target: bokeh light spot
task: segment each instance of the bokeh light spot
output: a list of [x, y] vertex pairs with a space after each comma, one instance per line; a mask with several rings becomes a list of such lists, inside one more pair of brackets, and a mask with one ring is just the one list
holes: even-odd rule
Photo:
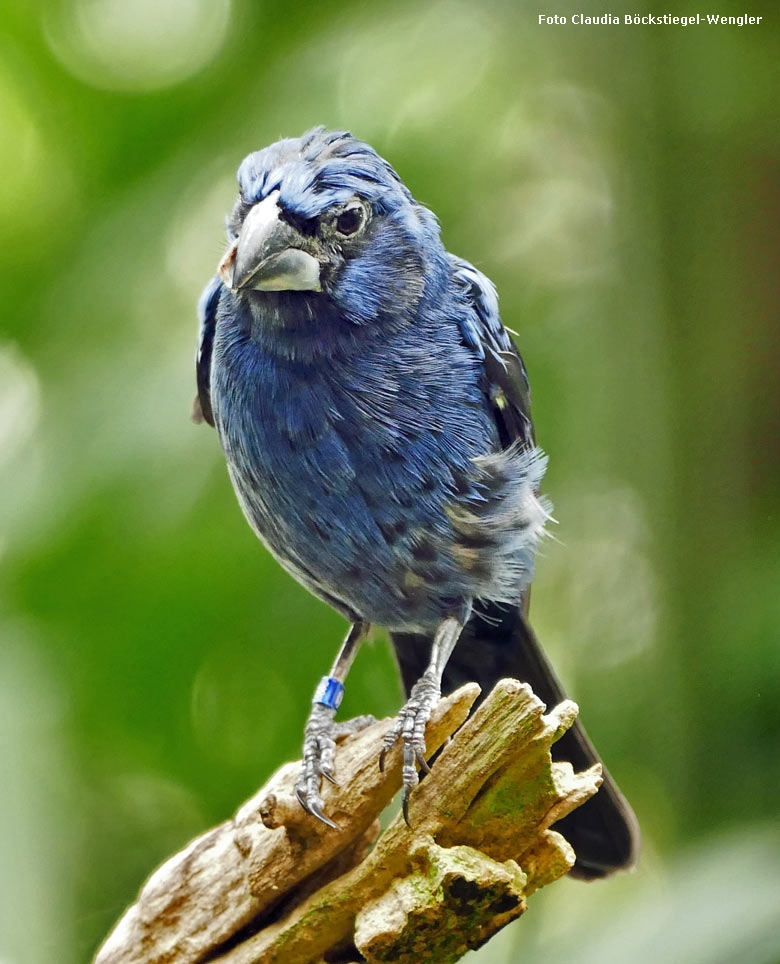
[[[33, 237], [37, 237], [36, 256], [41, 256], [41, 228], [47, 238], [58, 230], [74, 197], [73, 177], [67, 157], [56, 151], [50, 140], [50, 132], [41, 116], [41, 110], [28, 90], [5, 68], [0, 73], [0, 140], [7, 146], [0, 157], [0, 209], [3, 213], [0, 229], [0, 240], [4, 245], [4, 257], [6, 264], [17, 259], [24, 260], [24, 254]], [[51, 177], [52, 159], [56, 155], [56, 178]]]
[[40, 390], [38, 377], [32, 367], [15, 346], [8, 344], [4, 345], [0, 344], [0, 469], [8, 465], [22, 447], [32, 435], [38, 423], [40, 411]]
[[[453, 2], [442, 2], [408, 13], [404, 12], [395, 20], [380, 19], [351, 33], [351, 43], [345, 49], [343, 33], [334, 37], [325, 45], [332, 50], [315, 47], [317, 65], [329, 65], [337, 60], [341, 67], [337, 82], [339, 116], [349, 119], [349, 125], [364, 136], [403, 134], [407, 138], [411, 131], [425, 130], [444, 113], [455, 111], [479, 84], [485, 73], [497, 40], [490, 17], [472, 5]], [[399, 73], [403, 70], [404, 84], [399, 86]]]
[[165, 261], [169, 278], [181, 292], [182, 297], [192, 303], [192, 294], [203, 287], [206, 279], [213, 275], [226, 247], [223, 225], [236, 193], [236, 184], [234, 175], [224, 176], [223, 172], [231, 169], [232, 163], [222, 158], [219, 166], [210, 167], [204, 177], [197, 178], [185, 193], [172, 219], [166, 242]]
[[105, 89], [141, 92], [167, 87], [194, 75], [212, 59], [223, 43], [230, 17], [230, 0], [169, 0], [165, 4], [152, 0], [136, 0], [131, 5], [120, 0], [66, 0], [46, 22], [45, 31], [49, 46], [66, 69], [87, 84]]
[[[562, 643], [559, 664], [565, 662], [567, 654], [582, 665], [603, 670], [634, 660], [654, 645], [661, 608], [659, 581], [650, 552], [650, 527], [645, 506], [639, 493], [630, 486], [608, 479], [600, 479], [588, 485], [582, 482], [556, 495], [556, 509], [564, 521], [563, 538], [566, 547], [542, 550], [549, 557], [540, 562], [546, 570], [535, 595], [556, 600], [554, 604], [537, 606], [536, 611], [541, 614], [555, 612]], [[545, 640], [558, 634], [554, 625], [546, 627]]]

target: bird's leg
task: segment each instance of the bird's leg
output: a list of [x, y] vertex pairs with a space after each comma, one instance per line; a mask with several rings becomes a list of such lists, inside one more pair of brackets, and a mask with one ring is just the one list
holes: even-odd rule
[[354, 732], [374, 721], [372, 717], [359, 717], [345, 723], [335, 723], [334, 718], [343, 697], [345, 679], [359, 648], [369, 629], [369, 622], [357, 621], [351, 627], [334, 662], [329, 675], [322, 678], [314, 694], [312, 709], [306, 724], [303, 751], [303, 765], [296, 786], [296, 796], [305, 810], [329, 826], [338, 829], [337, 825], [324, 814], [320, 790], [321, 777], [335, 784], [334, 765], [335, 740], [346, 733]]
[[425, 730], [432, 711], [441, 696], [441, 680], [444, 669], [466, 621], [450, 616], [439, 625], [434, 637], [429, 665], [424, 673], [412, 688], [408, 700], [401, 710], [392, 728], [384, 738], [379, 764], [383, 770], [386, 754], [401, 737], [403, 744], [403, 811], [405, 820], [409, 825], [408, 806], [410, 793], [418, 783], [418, 766], [428, 772], [429, 767], [425, 757]]

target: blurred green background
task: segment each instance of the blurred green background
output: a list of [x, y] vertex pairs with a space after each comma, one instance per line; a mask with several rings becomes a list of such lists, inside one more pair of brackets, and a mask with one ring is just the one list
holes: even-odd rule
[[[529, 913], [470, 959], [486, 964], [524, 960], [550, 963], [776, 964], [780, 959], [778, 794], [780, 790], [780, 517], [780, 343], [777, 296], [780, 134], [776, 4], [720, 5], [716, 12], [764, 15], [759, 26], [538, 26], [537, 13], [606, 13], [591, 1], [541, 9], [524, 2], [250, 2], [246, 0], [9, 0], [4, 4], [0, 93], [3, 317], [0, 350], [0, 942], [1, 964], [73, 964], [87, 960], [152, 868], [195, 834], [228, 816], [281, 762], [297, 757], [310, 695], [343, 633], [342, 621], [285, 575], [255, 540], [236, 505], [213, 430], [190, 424], [197, 298], [223, 251], [222, 217], [232, 202], [235, 169], [246, 152], [319, 123], [352, 129], [390, 159], [417, 198], [439, 214], [446, 245], [493, 277], [531, 374], [539, 439], [551, 457], [546, 487], [560, 522], [539, 563], [532, 615], [594, 738], [639, 815], [646, 843], [638, 872], [590, 888], [567, 880], [533, 898]], [[401, 702], [392, 660], [382, 639], [354, 667], [343, 713], [391, 714]], [[705, 12], [688, 4], [671, 13]]]

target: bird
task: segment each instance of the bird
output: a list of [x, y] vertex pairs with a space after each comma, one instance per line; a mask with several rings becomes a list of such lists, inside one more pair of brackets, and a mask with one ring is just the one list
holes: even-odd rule
[[[303, 761], [295, 792], [304, 809], [333, 828], [321, 796], [322, 779], [334, 781], [334, 742], [351, 724], [335, 721], [348, 670], [371, 627], [384, 627], [394, 648], [407, 699], [383, 741], [380, 763], [397, 742], [402, 746], [403, 812], [409, 823], [409, 799], [427, 769], [425, 726], [440, 696], [471, 680], [486, 694], [504, 676], [527, 682], [547, 706], [561, 702], [565, 693], [528, 620], [534, 557], [552, 508], [540, 491], [547, 458], [536, 444], [525, 365], [500, 318], [496, 288], [482, 272], [444, 249], [437, 217], [414, 197], [390, 163], [350, 132], [319, 127], [249, 154], [237, 168], [238, 197], [226, 221], [227, 248], [198, 304], [197, 394], [192, 417], [215, 427], [239, 505], [255, 533], [291, 576], [348, 620], [349, 630], [329, 672], [317, 684], [304, 734]], [[593, 879], [635, 866], [639, 845], [638, 824], [630, 806], [606, 769], [597, 794], [557, 824], [575, 849], [574, 877]], [[601, 760], [579, 721], [553, 746], [553, 756], [582, 770]]]

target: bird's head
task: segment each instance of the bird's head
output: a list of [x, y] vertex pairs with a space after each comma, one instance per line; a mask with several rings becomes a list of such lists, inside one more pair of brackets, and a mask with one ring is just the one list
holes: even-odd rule
[[402, 313], [418, 304], [430, 272], [445, 262], [436, 217], [416, 202], [391, 166], [368, 145], [349, 134], [317, 128], [299, 138], [282, 140], [245, 158], [238, 170], [239, 197], [227, 221], [228, 249], [219, 266], [218, 274], [235, 295], [260, 306], [267, 292], [297, 292], [334, 301], [342, 315], [359, 325], [386, 313]]

